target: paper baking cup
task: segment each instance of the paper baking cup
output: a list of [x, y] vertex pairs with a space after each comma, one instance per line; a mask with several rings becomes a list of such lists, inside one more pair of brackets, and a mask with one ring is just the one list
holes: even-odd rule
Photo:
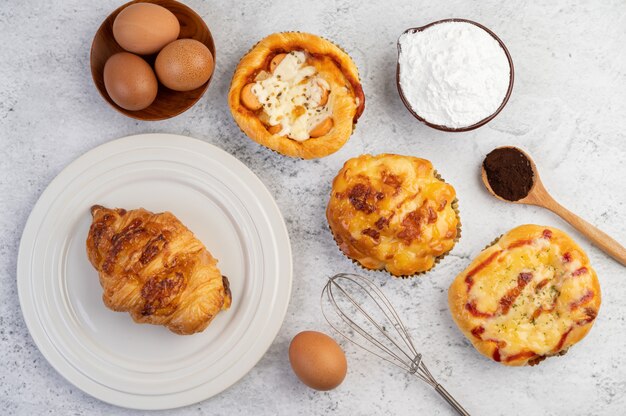
[[[457, 233], [454, 240], [454, 245], [446, 252], [436, 257], [432, 267], [426, 270], [407, 275], [395, 275], [391, 273], [386, 269], [373, 269], [363, 266], [359, 261], [348, 256], [341, 249], [338, 242], [337, 242], [335, 234], [330, 226], [329, 227], [334, 240], [341, 253], [348, 259], [364, 270], [369, 271], [375, 271], [386, 274], [399, 279], [410, 279], [417, 276], [425, 274], [434, 269], [441, 260], [449, 254], [460, 239], [462, 230], [460, 212], [458, 206], [458, 198], [456, 198], [451, 202], [451, 206], [455, 213], [457, 218]], [[446, 182], [435, 169], [434, 173], [434, 177], [444, 182]]]
[[[258, 41], [243, 54], [237, 64], [233, 73], [229, 87], [229, 93], [232, 86], [233, 79], [236, 71], [242, 59], [250, 53], [263, 39], [276, 33], [305, 33], [300, 31], [284, 31], [280, 32], [274, 32], [264, 37]], [[263, 144], [257, 142], [248, 136], [240, 127], [236, 120], [234, 120], [241, 133], [257, 144], [279, 155], [299, 160], [308, 160], [301, 157], [286, 155]], [[327, 41], [335, 46], [347, 55], [354, 61], [351, 55], [343, 48], [334, 42], [320, 35], [314, 35]], [[347, 144], [351, 137], [355, 132], [358, 120], [355, 122], [353, 121], [351, 134], [343, 145]], [[359, 82], [361, 82], [359, 71], [355, 62], [354, 66], [356, 67]], [[328, 155], [313, 159], [319, 159], [330, 155]], [[232, 114], [232, 109], [228, 109]], [[336, 150], [339, 151], [343, 146]]]

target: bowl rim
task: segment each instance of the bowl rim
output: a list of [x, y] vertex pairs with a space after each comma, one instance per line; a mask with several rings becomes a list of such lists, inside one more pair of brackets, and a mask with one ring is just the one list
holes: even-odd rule
[[[167, 9], [171, 12], [165, 5], [158, 4], [158, 0], [132, 0], [121, 5], [106, 16], [94, 34], [90, 48], [89, 62], [91, 75], [94, 86], [103, 100], [119, 113], [130, 118], [142, 121], [159, 121], [169, 119], [178, 116], [193, 107], [204, 95], [213, 77], [217, 65], [215, 41], [208, 26], [202, 17], [195, 10], [183, 3], [176, 0], [164, 0], [162, 1], [171, 4], [176, 4], [190, 14], [195, 14], [205, 30], [213, 48], [208, 47], [213, 56], [213, 72], [207, 81], [202, 85], [198, 95], [188, 106], [183, 106], [163, 116], [150, 118], [142, 117], [138, 113], [143, 110], [136, 111], [126, 110], [114, 103], [106, 90], [98, 87], [93, 63], [94, 55], [94, 46], [98, 35], [104, 28], [105, 24], [111, 17], [116, 16], [124, 9], [132, 4], [141, 3], [149, 3], [159, 5]], [[144, 56], [127, 51], [122, 48], [126, 52], [134, 54], [145, 60]], [[157, 77], [158, 88], [167, 88], [159, 82]], [[117, 43], [115, 39], [112, 40]]]
[[[512, 92], [514, 83], [514, 66], [512, 58], [505, 44], [495, 33], [485, 26], [477, 22], [471, 20], [460, 18], [449, 18], [435, 21], [422, 26], [407, 29], [398, 37], [397, 46], [396, 85], [401, 100], [407, 109], [417, 120], [430, 127], [441, 131], [450, 132], [464, 132], [476, 129], [486, 124], [496, 117], [502, 110], [508, 102]], [[469, 126], [454, 128], [429, 122], [419, 115], [411, 106], [403, 92], [400, 82], [400, 56], [401, 52], [400, 39], [405, 34], [423, 31], [428, 28], [435, 25], [450, 22], [459, 22], [468, 23], [476, 26], [485, 31], [497, 41], [503, 50], [508, 60], [510, 69], [509, 84], [506, 94], [502, 102], [495, 112], [483, 119]]]

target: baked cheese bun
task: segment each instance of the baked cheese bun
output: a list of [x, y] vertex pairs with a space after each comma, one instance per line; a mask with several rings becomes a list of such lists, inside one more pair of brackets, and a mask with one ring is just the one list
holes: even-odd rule
[[348, 160], [333, 181], [331, 194], [326, 213], [330, 228], [339, 247], [345, 255], [368, 269], [385, 269], [395, 276], [409, 276], [431, 269], [440, 258], [453, 248], [459, 234], [460, 224], [456, 207], [456, 194], [454, 188], [440, 179], [429, 161], [415, 157], [390, 154], [382, 154], [377, 156], [364, 155]]
[[242, 58], [235, 71], [230, 88], [228, 100], [232, 115], [243, 132], [253, 140], [284, 155], [307, 159], [323, 157], [340, 149], [350, 137], [354, 127], [364, 108], [365, 99], [355, 64], [347, 53], [329, 41], [313, 34], [294, 32], [272, 34], [260, 41]]
[[450, 310], [454, 321], [479, 352], [495, 361], [512, 366], [533, 365], [550, 356], [561, 355], [588, 333], [597, 315], [601, 302], [600, 286], [595, 271], [591, 268], [587, 255], [567, 234], [555, 228], [533, 225], [522, 225], [505, 234], [492, 245], [481, 252], [465, 271], [456, 277], [448, 292]]

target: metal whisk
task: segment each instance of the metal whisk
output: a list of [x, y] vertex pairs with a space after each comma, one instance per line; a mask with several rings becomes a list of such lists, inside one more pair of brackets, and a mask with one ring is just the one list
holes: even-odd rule
[[[442, 385], [437, 382], [428, 369], [422, 359], [422, 355], [417, 351], [407, 330], [395, 309], [379, 288], [371, 281], [361, 276], [353, 274], [340, 273], [330, 278], [322, 290], [321, 301], [322, 312], [326, 320], [333, 329], [349, 341], [382, 359], [414, 375], [434, 388], [454, 409], [460, 415], [469, 416], [469, 414]], [[342, 331], [332, 322], [324, 308], [324, 299], [325, 295], [342, 323], [346, 326], [347, 331]], [[372, 308], [377, 307], [378, 311], [366, 311], [366, 304], [373, 302]], [[358, 335], [367, 341], [367, 346], [357, 341]], [[369, 326], [369, 331], [363, 328]]]

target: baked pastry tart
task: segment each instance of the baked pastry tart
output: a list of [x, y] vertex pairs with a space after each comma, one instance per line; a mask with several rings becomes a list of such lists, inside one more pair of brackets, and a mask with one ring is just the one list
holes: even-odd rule
[[394, 276], [408, 276], [430, 270], [455, 244], [460, 234], [460, 223], [456, 206], [456, 194], [454, 188], [439, 177], [429, 161], [415, 157], [390, 154], [383, 154], [376, 156], [364, 155], [348, 160], [333, 181], [330, 199], [326, 211], [326, 216], [337, 245], [346, 256], [368, 269], [386, 270]]
[[201, 242], [170, 212], [155, 214], [143, 209], [130, 210], [105, 208], [101, 206], [93, 206], [91, 210], [93, 220], [86, 243], [88, 258], [98, 272], [105, 305], [112, 310], [128, 312], [136, 322], [163, 325], [176, 334], [192, 334], [204, 330], [219, 312], [228, 308], [231, 303], [231, 294], [227, 278], [222, 276], [215, 260]]
[[449, 305], [454, 321], [479, 352], [495, 361], [511, 366], [533, 365], [550, 356], [561, 355], [588, 333], [597, 315], [601, 302], [600, 286], [595, 271], [591, 268], [587, 255], [567, 234], [555, 228], [533, 225], [522, 225], [508, 232], [480, 254], [454, 281], [449, 289]]
[[244, 133], [256, 142], [284, 155], [306, 159], [317, 158], [329, 155], [342, 147], [350, 136], [358, 119], [363, 111], [365, 101], [356, 66], [348, 54], [332, 43], [314, 34], [292, 32], [272, 34], [260, 41], [241, 59], [234, 73], [228, 98], [231, 111], [235, 120]]

